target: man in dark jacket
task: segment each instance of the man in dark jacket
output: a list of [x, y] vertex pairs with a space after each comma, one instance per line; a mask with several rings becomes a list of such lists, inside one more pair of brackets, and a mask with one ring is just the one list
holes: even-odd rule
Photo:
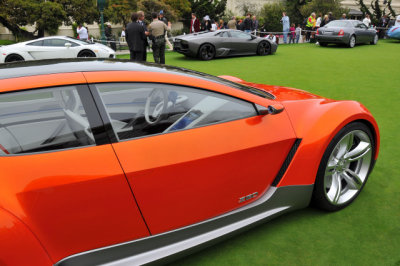
[[[145, 16], [143, 11], [139, 11], [137, 12], [138, 16], [138, 23], [144, 28], [145, 32], [149, 31], [147, 29], [147, 27], [145, 20], [144, 22]], [[143, 60], [143, 61], [147, 61], [147, 48], [149, 45], [147, 38], [146, 36], [144, 43]]]
[[251, 18], [251, 14], [248, 13], [245, 20], [243, 22], [243, 31], [250, 33], [252, 29], [252, 23], [253, 25]]
[[146, 33], [143, 26], [142, 25], [138, 23], [138, 15], [136, 12], [132, 14], [131, 18], [132, 22], [127, 25], [126, 30], [126, 41], [127, 41], [130, 52], [130, 59], [134, 61], [143, 61], [145, 49], [143, 48], [145, 47]]

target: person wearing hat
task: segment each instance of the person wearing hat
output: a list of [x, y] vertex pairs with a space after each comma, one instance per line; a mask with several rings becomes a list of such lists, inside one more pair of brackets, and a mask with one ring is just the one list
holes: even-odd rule
[[[159, 13], [158, 19], [163, 22], [168, 26], [168, 20], [164, 15], [163, 9], [162, 11], [161, 9]], [[173, 50], [173, 47], [169, 40], [168, 32], [166, 30], [165, 35], [165, 39], [167, 46], [168, 44], [169, 50]]]
[[168, 26], [163, 22], [158, 19], [157, 13], [153, 12], [155, 13], [152, 13], [153, 22], [148, 26], [149, 33], [153, 36], [153, 43], [152, 47], [154, 60], [156, 63], [165, 64], [165, 32], [171, 30], [171, 24], [169, 21]]
[[204, 31], [210, 31], [211, 29], [211, 25], [210, 18], [207, 14], [203, 19], [203, 22], [201, 30]]

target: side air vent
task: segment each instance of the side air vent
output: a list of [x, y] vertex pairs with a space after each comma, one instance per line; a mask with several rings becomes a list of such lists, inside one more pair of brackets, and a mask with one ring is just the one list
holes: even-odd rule
[[272, 186], [276, 186], [280, 181], [285, 173], [291, 162], [302, 140], [303, 139], [296, 139], [285, 160], [279, 171], [272, 184]]

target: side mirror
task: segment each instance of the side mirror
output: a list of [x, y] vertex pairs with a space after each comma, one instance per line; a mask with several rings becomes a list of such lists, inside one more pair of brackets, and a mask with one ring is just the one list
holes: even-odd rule
[[270, 105], [267, 107], [262, 106], [258, 105], [256, 105], [259, 115], [266, 115], [268, 114], [273, 115], [281, 113], [284, 109], [284, 107], [283, 105], [279, 103], [274, 103], [276, 104]]
[[66, 44], [65, 42], [65, 47], [68, 48], [69, 48], [73, 45], [71, 43], [67, 42]]

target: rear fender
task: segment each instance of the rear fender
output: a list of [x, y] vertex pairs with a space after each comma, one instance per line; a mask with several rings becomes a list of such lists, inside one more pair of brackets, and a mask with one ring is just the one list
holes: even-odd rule
[[53, 263], [39, 241], [27, 227], [18, 219], [13, 215], [0, 207], [0, 265], [36, 265], [41, 266], [48, 265], [52, 265]]
[[286, 173], [278, 184], [278, 186], [298, 185], [307, 185], [314, 184], [319, 165], [324, 152], [333, 138], [345, 125], [358, 120], [365, 122], [371, 129], [375, 137], [375, 144], [376, 148], [375, 161], [379, 151], [379, 130], [376, 121], [365, 107], [359, 103], [354, 101], [335, 101], [324, 99], [312, 99], [314, 100], [294, 101], [283, 102], [291, 121], [298, 139], [303, 139]]

